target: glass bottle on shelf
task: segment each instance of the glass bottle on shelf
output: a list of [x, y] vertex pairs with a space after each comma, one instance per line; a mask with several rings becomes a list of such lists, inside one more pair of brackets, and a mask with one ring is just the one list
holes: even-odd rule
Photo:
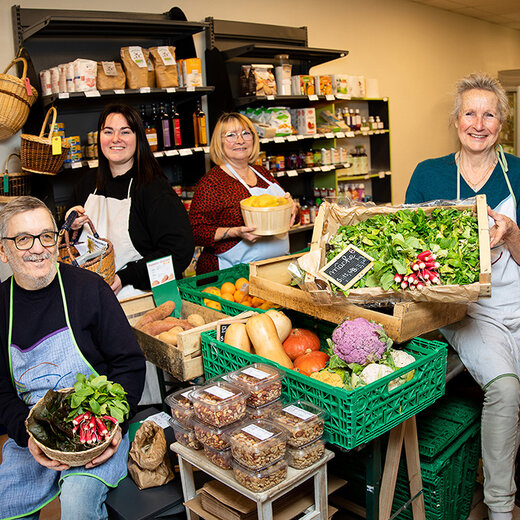
[[365, 150], [364, 146], [360, 146], [360, 150], [359, 154], [360, 160], [360, 172], [358, 173], [364, 174], [368, 174], [369, 172], [368, 156]]
[[156, 132], [157, 138], [157, 150], [162, 150], [161, 145], [162, 138], [161, 133], [161, 126], [160, 115], [158, 112], [156, 104], [151, 104], [151, 119], [150, 123], [154, 128]]
[[151, 150], [153, 152], [157, 151], [158, 145], [157, 133], [154, 127], [150, 123], [150, 122], [146, 116], [146, 112], [145, 105], [141, 105], [140, 110], [145, 130], [145, 134]]
[[355, 111], [355, 130], [359, 131], [360, 129], [361, 131], [361, 125], [362, 121], [361, 118], [360, 111], [361, 110], [357, 109]]
[[376, 116], [376, 120], [377, 128], [380, 129], [384, 129], [384, 123], [381, 121], [380, 116]]
[[172, 101], [170, 114], [172, 129], [172, 143], [173, 147], [178, 148], [182, 148], [182, 139], [180, 123], [180, 118], [179, 114], [176, 109], [175, 105]]
[[350, 128], [351, 126], [351, 121], [349, 109], [346, 107], [344, 108], [343, 109], [343, 119], [347, 127]]
[[203, 146], [207, 145], [206, 122], [206, 118], [205, 114], [202, 109], [200, 100], [198, 100], [196, 109], [193, 115], [193, 119], [195, 147]]
[[160, 131], [161, 138], [160, 145], [163, 150], [168, 150], [172, 147], [171, 134], [171, 130], [170, 117], [167, 111], [164, 103], [160, 103], [159, 115], [159, 119], [161, 127], [161, 133]]

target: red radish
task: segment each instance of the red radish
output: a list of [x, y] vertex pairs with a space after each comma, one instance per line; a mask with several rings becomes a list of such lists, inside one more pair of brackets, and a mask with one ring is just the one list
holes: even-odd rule
[[402, 281], [402, 276], [398, 273], [396, 273], [394, 277], [394, 281], [397, 283], [401, 283]]
[[422, 261], [423, 261], [428, 257], [432, 255], [432, 252], [428, 250], [425, 250], [417, 255], [417, 258]]
[[405, 281], [404, 280], [401, 284], [401, 288], [404, 289], [406, 289], [408, 287], [408, 283]]

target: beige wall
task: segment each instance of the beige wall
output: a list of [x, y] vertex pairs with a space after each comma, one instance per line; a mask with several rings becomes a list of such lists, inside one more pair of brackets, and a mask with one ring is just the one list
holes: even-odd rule
[[[147, 4], [152, 12], [165, 12], [175, 5], [181, 6], [189, 20], [202, 20], [206, 17], [308, 27], [309, 46], [349, 50], [348, 57], [315, 69], [325, 72], [360, 74], [379, 80], [380, 94], [390, 98], [391, 145], [393, 180], [393, 203], [402, 203], [407, 183], [416, 164], [423, 159], [449, 153], [456, 146], [453, 134], [448, 128], [448, 115], [451, 105], [453, 85], [458, 78], [472, 71], [483, 71], [493, 74], [502, 69], [520, 68], [520, 31], [510, 30], [496, 25], [403, 0], [264, 0], [258, 4], [234, 0], [155, 0], [146, 4], [139, 0], [113, 0], [108, 4], [103, 0], [90, 0], [88, 4], [61, 0], [17, 0], [23, 8], [80, 8], [142, 12]], [[0, 63], [9, 63], [13, 53], [12, 32], [9, 6], [16, 1], [0, 0]], [[0, 165], [4, 163], [8, 153], [19, 146], [17, 137], [0, 143]]]

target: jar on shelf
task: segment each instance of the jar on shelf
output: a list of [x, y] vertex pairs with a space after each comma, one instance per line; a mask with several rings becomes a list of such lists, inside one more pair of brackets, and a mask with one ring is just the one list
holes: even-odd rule
[[285, 54], [275, 55], [275, 75], [278, 95], [291, 95], [291, 86], [292, 66], [289, 62], [289, 55]]

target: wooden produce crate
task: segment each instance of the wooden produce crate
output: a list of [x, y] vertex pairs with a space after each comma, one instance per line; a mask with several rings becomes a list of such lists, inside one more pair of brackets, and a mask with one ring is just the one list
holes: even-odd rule
[[[200, 338], [201, 332], [216, 328], [216, 321], [228, 316], [218, 311], [190, 302], [183, 301], [181, 313], [182, 319], [193, 313], [201, 314], [207, 324], [177, 334], [177, 346], [171, 345], [132, 327], [139, 344], [147, 360], [181, 381], [187, 381], [204, 374]], [[144, 295], [121, 301], [122, 307], [132, 326], [138, 321], [139, 317], [147, 311], [156, 307], [151, 292]]]
[[[465, 205], [449, 206], [450, 209], [461, 210], [471, 209], [476, 216], [478, 221], [479, 261], [480, 266], [479, 281], [465, 285], [433, 285], [414, 290], [386, 291], [379, 287], [350, 289], [348, 299], [350, 303], [360, 304], [379, 301], [383, 302], [388, 301], [402, 302], [411, 301], [416, 302], [455, 303], [464, 303], [476, 301], [479, 297], [491, 297], [491, 262], [489, 229], [486, 199], [485, 195], [477, 195], [475, 205]], [[377, 215], [395, 213], [404, 209], [397, 206], [382, 206], [343, 208], [337, 205], [325, 202], [320, 207], [320, 211], [315, 223], [312, 239], [311, 250], [320, 256], [319, 268], [327, 264], [325, 252], [328, 239], [336, 233], [340, 226], [347, 225], [355, 225]], [[318, 291], [314, 276], [306, 275], [306, 285], [310, 290]], [[428, 216], [439, 206], [421, 207]], [[343, 294], [332, 297], [336, 300], [347, 299]]]
[[443, 326], [459, 321], [467, 314], [467, 304], [428, 303], [401, 302], [388, 307], [389, 313], [347, 303], [339, 305], [325, 305], [317, 303], [311, 294], [291, 285], [291, 276], [288, 270], [288, 265], [302, 255], [290, 255], [256, 262], [250, 264], [249, 290], [252, 295], [267, 299], [286, 308], [298, 311], [332, 323], [341, 323], [344, 319], [361, 317], [380, 323], [386, 332], [395, 342], [400, 343]]

